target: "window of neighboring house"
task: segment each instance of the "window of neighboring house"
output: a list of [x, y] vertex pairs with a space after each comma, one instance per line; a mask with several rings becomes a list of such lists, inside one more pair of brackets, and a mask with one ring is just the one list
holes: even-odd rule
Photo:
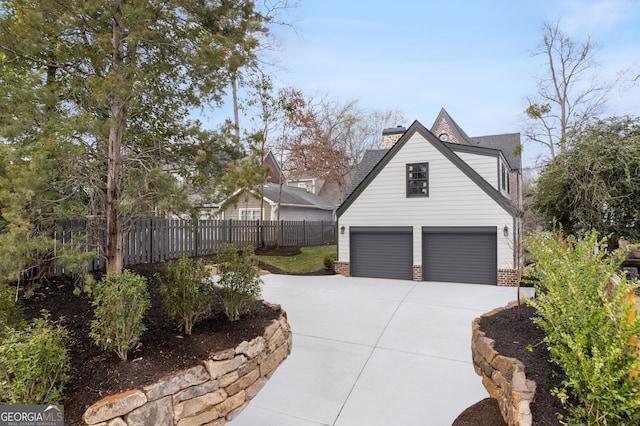
[[406, 188], [407, 197], [429, 197], [428, 184], [428, 163], [415, 163], [413, 164], [407, 164], [406, 167], [407, 172], [406, 177], [407, 183]]
[[261, 209], [259, 208], [240, 208], [239, 211], [240, 220], [260, 220], [261, 218]]
[[501, 180], [502, 184], [502, 188], [503, 190], [507, 190], [507, 177], [506, 168], [504, 164], [502, 164], [501, 167], [501, 175], [502, 179]]

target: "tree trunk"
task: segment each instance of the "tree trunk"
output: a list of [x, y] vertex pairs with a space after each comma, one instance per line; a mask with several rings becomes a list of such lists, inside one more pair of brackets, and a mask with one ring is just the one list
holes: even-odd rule
[[[106, 202], [107, 239], [106, 254], [106, 272], [121, 273], [123, 266], [123, 254], [122, 250], [123, 232], [122, 218], [118, 210], [121, 194], [122, 142], [125, 122], [124, 117], [124, 102], [119, 95], [114, 95], [110, 100], [110, 117], [111, 121], [108, 145]], [[112, 57], [112, 68], [111, 72], [123, 76], [124, 72], [124, 55], [122, 51], [122, 39], [123, 35], [119, 20], [122, 14], [118, 3], [113, 12]]]
[[[282, 192], [282, 188], [284, 184], [284, 177], [282, 173], [279, 173], [279, 187], [277, 205], [277, 220], [276, 225], [275, 244], [276, 248], [279, 248], [281, 243], [280, 238], [281, 225], [280, 220], [281, 204]], [[282, 165], [283, 155], [282, 150], [280, 153], [280, 161]]]
[[236, 142], [239, 146], [240, 140], [240, 134], [239, 113], [239, 109], [237, 93], [237, 75], [235, 72], [232, 79], [232, 97], [233, 105], [234, 121], [235, 135], [237, 139]]

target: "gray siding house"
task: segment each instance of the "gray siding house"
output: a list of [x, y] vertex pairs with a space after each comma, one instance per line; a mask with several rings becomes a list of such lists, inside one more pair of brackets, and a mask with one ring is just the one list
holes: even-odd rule
[[335, 219], [335, 205], [324, 198], [307, 191], [307, 189], [283, 185], [280, 195], [280, 186], [276, 184], [265, 184], [263, 187], [264, 203], [261, 202], [260, 197], [257, 191], [237, 192], [238, 200], [237, 204], [228, 207], [218, 214], [221, 219], [245, 220], [260, 220], [273, 221], [278, 220], [278, 209], [280, 210], [279, 219], [289, 221], [299, 221], [303, 220], [314, 221], [325, 221], [330, 222]]
[[417, 121], [408, 128], [386, 129], [383, 133], [383, 150], [367, 151], [356, 173], [350, 193], [337, 211], [338, 223], [338, 258], [335, 264], [336, 271], [344, 275], [415, 280], [507, 285], [517, 285], [522, 270], [521, 187], [519, 145], [519, 133], [476, 138], [469, 138], [443, 108], [430, 131]]

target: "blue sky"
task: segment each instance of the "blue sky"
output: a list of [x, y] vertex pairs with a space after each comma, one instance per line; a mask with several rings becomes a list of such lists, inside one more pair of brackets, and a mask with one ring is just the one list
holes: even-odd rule
[[[613, 80], [620, 71], [635, 66], [640, 73], [640, 0], [577, 0], [505, 1], [451, 0], [447, 2], [420, 2], [413, 0], [377, 1], [300, 0], [297, 8], [288, 11], [283, 18], [293, 23], [295, 31], [283, 28], [277, 31], [281, 49], [278, 53], [282, 63], [275, 82], [277, 86], [293, 86], [309, 94], [324, 94], [339, 100], [357, 99], [361, 107], [380, 110], [397, 109], [402, 110], [409, 124], [416, 119], [429, 128], [443, 106], [470, 136], [517, 132], [523, 129], [522, 113], [527, 96], [535, 95], [537, 76], [544, 74], [544, 58], [530, 56], [540, 41], [542, 22], [560, 20], [560, 28], [579, 42], [589, 37], [600, 47], [596, 55], [601, 65], [596, 74], [603, 80]], [[640, 114], [640, 82], [630, 90], [614, 89], [608, 114]], [[529, 166], [540, 151], [539, 147], [525, 144], [524, 163]]]

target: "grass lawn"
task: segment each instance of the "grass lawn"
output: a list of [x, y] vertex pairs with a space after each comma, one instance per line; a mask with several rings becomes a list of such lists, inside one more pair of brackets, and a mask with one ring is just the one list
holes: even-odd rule
[[325, 268], [324, 261], [325, 257], [329, 255], [333, 255], [335, 260], [337, 253], [337, 245], [325, 245], [327, 246], [301, 247], [301, 254], [296, 256], [256, 256], [263, 262], [271, 265], [289, 273], [304, 273], [317, 271]]

